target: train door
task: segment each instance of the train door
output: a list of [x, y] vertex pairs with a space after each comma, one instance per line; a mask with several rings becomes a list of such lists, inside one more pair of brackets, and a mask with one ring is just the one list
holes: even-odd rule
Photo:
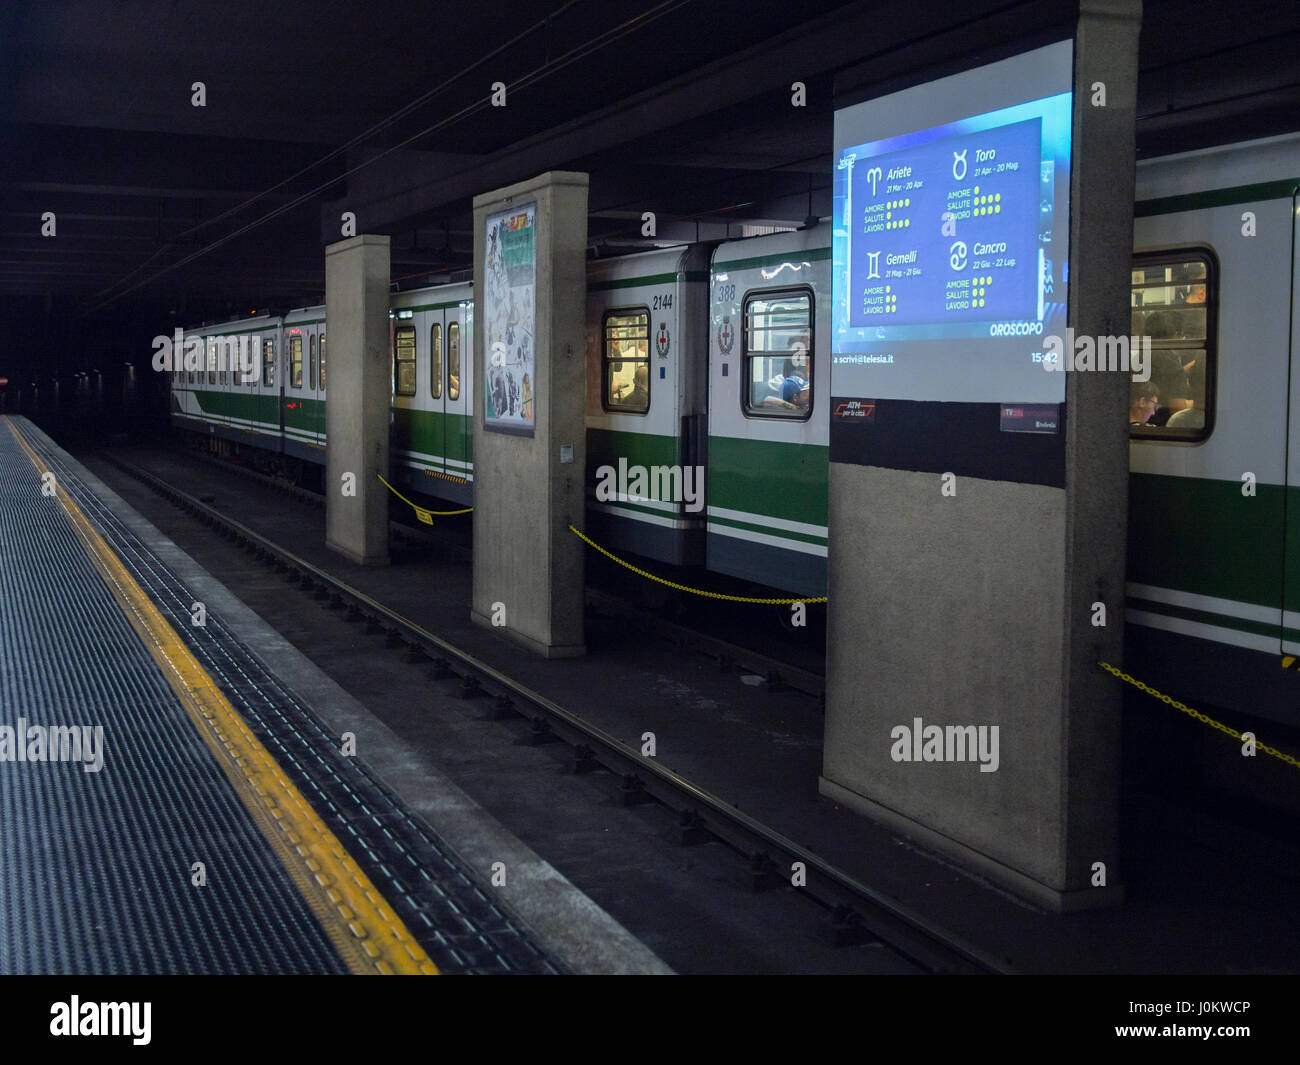
[[1291, 324], [1289, 343], [1290, 366], [1289, 379], [1291, 392], [1288, 425], [1285, 530], [1282, 648], [1283, 655], [1300, 655], [1300, 318], [1297, 297], [1300, 286], [1300, 223], [1297, 219], [1300, 211], [1300, 192], [1293, 193], [1290, 213], [1292, 229], [1289, 296], [1291, 305], [1286, 309], [1279, 308], [1279, 315], [1285, 313]]
[[428, 394], [424, 398], [428, 408], [428, 414], [413, 450], [424, 455], [430, 467], [437, 471], [445, 470], [446, 442], [446, 346], [447, 338], [445, 309], [437, 308], [428, 311], [424, 316], [424, 327], [427, 331], [428, 349]]
[[309, 442], [316, 447], [323, 447], [323, 406], [320, 400], [320, 389], [318, 371], [318, 326], [310, 326], [306, 328], [308, 349], [306, 393], [306, 419]]
[[[1130, 384], [1130, 473], [1126, 618], [1135, 626], [1218, 645], [1276, 655], [1282, 647], [1284, 602], [1296, 532], [1287, 532], [1287, 488], [1296, 472], [1294, 429], [1287, 440], [1287, 386], [1293, 292], [1290, 199], [1221, 204], [1194, 202], [1187, 211], [1157, 212], [1138, 204], [1132, 279], [1132, 333], [1150, 345], [1148, 380]], [[1178, 654], [1168, 636], [1137, 635], [1145, 661], [1174, 661]], [[1247, 206], [1257, 220], [1258, 236], [1241, 239], [1242, 213]], [[1173, 683], [1188, 684], [1189, 663]], [[1159, 687], [1170, 680], [1153, 672], [1150, 682]]]
[[466, 365], [465, 352], [469, 337], [463, 305], [447, 309], [444, 318], [445, 327], [444, 438], [443, 442], [444, 470], [450, 476], [463, 479], [468, 476], [472, 437], [465, 374]]
[[410, 310], [402, 310], [391, 324], [392, 388], [392, 417], [390, 445], [393, 454], [405, 466], [421, 448], [422, 403], [418, 391], [418, 353], [421, 346], [419, 339], [423, 315], [414, 316]]
[[285, 356], [285, 369], [283, 414], [286, 451], [301, 454], [303, 448], [309, 441], [308, 413], [306, 407], [306, 373], [307, 339], [301, 326], [287, 327], [284, 334]]
[[258, 413], [257, 417], [260, 431], [282, 435], [282, 415], [279, 391], [281, 374], [277, 372], [276, 350], [277, 344], [276, 337], [272, 335], [261, 337], [261, 370], [258, 392]]

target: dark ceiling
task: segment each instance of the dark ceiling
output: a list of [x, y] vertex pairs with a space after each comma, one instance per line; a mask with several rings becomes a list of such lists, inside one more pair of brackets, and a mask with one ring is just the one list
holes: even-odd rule
[[[591, 240], [616, 247], [637, 241], [644, 209], [657, 212], [660, 236], [716, 236], [754, 225], [795, 224], [828, 210], [832, 98], [837, 88], [895, 77], [898, 49], [971, 63], [1028, 35], [1069, 24], [1069, 2], [865, 2], [819, 6], [734, 0], [505, 0], [476, 4], [237, 0], [213, 3], [172, 0], [7, 0], [0, 9], [0, 339], [5, 358], [47, 366], [72, 329], [114, 338], [127, 324], [149, 336], [177, 323], [317, 301], [323, 294], [323, 245], [337, 238], [340, 211], [356, 211], [359, 231], [393, 234], [393, 276], [411, 285], [469, 267], [471, 196], [551, 168], [591, 173]], [[1300, 5], [1293, 3], [1147, 0], [1141, 32], [1139, 154], [1159, 153], [1300, 128]], [[808, 107], [789, 106], [793, 80], [808, 84]], [[507, 84], [507, 107], [489, 106], [492, 82]], [[56, 236], [41, 236], [43, 213], [56, 214]], [[205, 83], [206, 107], [191, 105], [195, 81]]]

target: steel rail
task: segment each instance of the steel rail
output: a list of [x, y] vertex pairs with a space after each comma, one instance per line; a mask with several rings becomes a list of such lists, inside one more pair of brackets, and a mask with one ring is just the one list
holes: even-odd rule
[[926, 970], [937, 973], [1013, 973], [1011, 963], [944, 929], [920, 913], [874, 889], [805, 848], [546, 697], [506, 675], [382, 603], [153, 474], [106, 452], [107, 461], [147, 486], [270, 560], [278, 568], [320, 585], [343, 602], [367, 615], [446, 671], [454, 661], [462, 668], [465, 695], [496, 694], [496, 712], [513, 712], [531, 720], [537, 738], [552, 734], [575, 748], [575, 767], [580, 771], [599, 765], [623, 778], [625, 803], [648, 797], [679, 813], [684, 842], [702, 832], [712, 835], [748, 857], [755, 888], [785, 883], [793, 862], [803, 863], [808, 881], [799, 891], [832, 913], [832, 932], [848, 941], [874, 938]]

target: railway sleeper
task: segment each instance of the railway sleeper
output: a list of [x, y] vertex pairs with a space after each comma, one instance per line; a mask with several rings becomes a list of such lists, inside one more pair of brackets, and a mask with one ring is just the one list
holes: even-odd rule
[[770, 889], [782, 882], [776, 871], [775, 863], [766, 852], [755, 852], [750, 854], [747, 870], [747, 877], [750, 890], [756, 893]]
[[829, 923], [824, 928], [825, 943], [835, 948], [881, 943], [880, 938], [871, 932], [861, 914], [849, 905], [841, 904], [835, 906], [831, 914]]
[[678, 844], [684, 846], [696, 845], [707, 841], [711, 835], [705, 827], [703, 820], [696, 810], [679, 810], [678, 821]]
[[625, 774], [622, 779], [621, 788], [621, 795], [622, 803], [626, 808], [653, 802], [653, 798], [648, 792], [641, 778], [634, 774]]
[[575, 774], [582, 774], [597, 771], [600, 767], [594, 751], [590, 746], [583, 744], [578, 744], [573, 747], [573, 770]]
[[539, 746], [550, 743], [561, 742], [561, 738], [555, 734], [548, 719], [544, 716], [539, 715], [530, 719], [530, 730], [525, 742], [531, 746]]

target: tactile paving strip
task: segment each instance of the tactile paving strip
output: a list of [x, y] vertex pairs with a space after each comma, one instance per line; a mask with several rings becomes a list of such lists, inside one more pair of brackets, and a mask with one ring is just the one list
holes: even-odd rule
[[38, 438], [29, 438], [28, 443], [40, 454], [98, 529], [267, 749], [381, 892], [442, 973], [545, 973], [563, 970], [540, 949], [529, 932], [498, 906], [485, 889], [426, 825], [411, 815], [358, 758], [344, 757], [334, 736], [262, 664], [213, 612], [208, 612], [204, 629], [191, 625], [191, 605], [197, 598], [81, 481], [76, 472]]
[[[82, 762], [0, 762], [0, 973], [345, 973], [347, 969], [193, 726], [85, 552], [57, 498], [42, 496], [40, 476], [7, 429], [0, 427], [0, 726], [103, 726], [104, 764], [99, 772], [86, 772]], [[206, 885], [192, 884], [193, 862], [204, 863]]]

